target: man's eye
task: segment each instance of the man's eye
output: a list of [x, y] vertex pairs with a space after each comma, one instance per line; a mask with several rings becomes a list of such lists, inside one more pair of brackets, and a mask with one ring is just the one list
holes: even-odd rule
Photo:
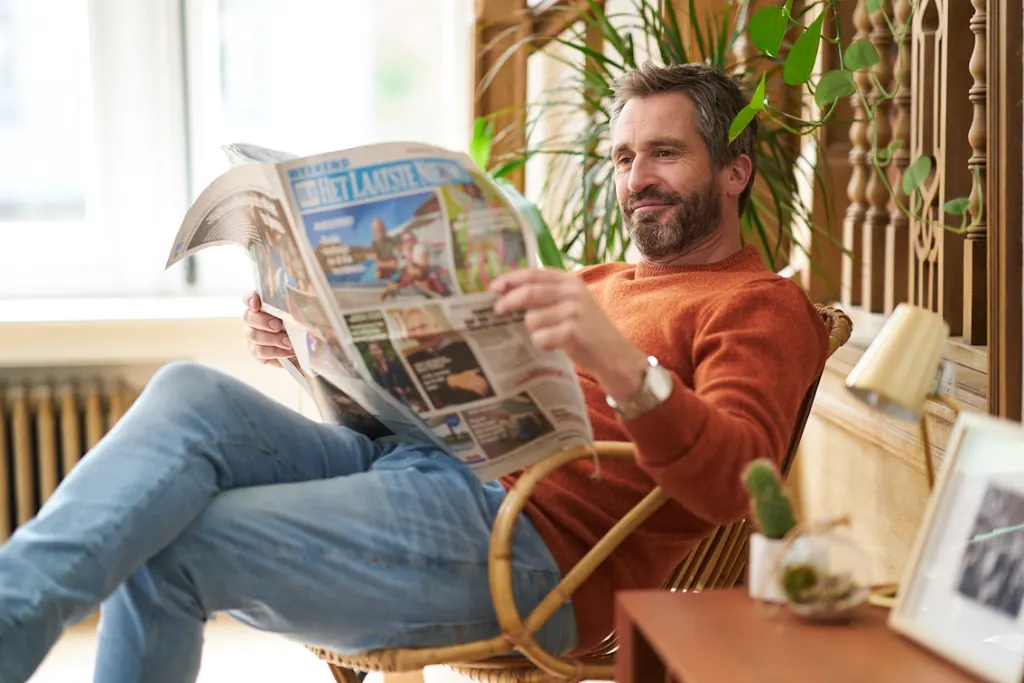
[[674, 155], [674, 150], [662, 149], [655, 152], [654, 156], [659, 157], [666, 157]]
[[617, 167], [621, 167], [628, 166], [632, 161], [632, 157], [623, 156], [618, 158], [616, 162]]

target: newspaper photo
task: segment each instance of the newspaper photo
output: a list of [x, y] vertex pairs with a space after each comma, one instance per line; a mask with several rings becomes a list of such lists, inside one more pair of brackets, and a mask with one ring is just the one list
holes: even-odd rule
[[432, 443], [466, 464], [485, 482], [522, 468], [575, 444], [593, 445], [591, 428], [573, 365], [563, 352], [541, 351], [532, 344], [521, 314], [496, 316], [489, 284], [504, 272], [539, 266], [533, 232], [503, 191], [464, 154], [414, 142], [374, 145], [305, 158], [253, 145], [237, 144], [224, 147], [232, 167], [206, 187], [187, 213], [174, 241], [167, 267], [203, 248], [228, 244], [245, 249], [253, 265], [254, 284], [266, 311], [282, 319], [297, 356], [282, 364], [314, 399], [322, 419], [376, 438], [391, 436]]

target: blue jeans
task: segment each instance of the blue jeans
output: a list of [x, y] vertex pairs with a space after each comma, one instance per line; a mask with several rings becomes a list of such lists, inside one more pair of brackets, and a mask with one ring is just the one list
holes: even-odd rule
[[[487, 550], [492, 522], [505, 493], [498, 483], [481, 484], [466, 467], [429, 444], [376, 441], [342, 428], [313, 422], [227, 376], [195, 364], [174, 363], [159, 371], [124, 418], [72, 471], [37, 516], [0, 548], [0, 683], [24, 683], [68, 625], [82, 619], [102, 602], [96, 682], [193, 682], [198, 674], [205, 621], [220, 611], [256, 628], [345, 653], [388, 647], [430, 647], [489, 638], [499, 633], [487, 582]], [[562, 578], [552, 556], [526, 517], [520, 520], [514, 540], [514, 592], [522, 614], [528, 613]], [[550, 652], [566, 653], [576, 645], [577, 633], [571, 606], [565, 604], [537, 637]]]

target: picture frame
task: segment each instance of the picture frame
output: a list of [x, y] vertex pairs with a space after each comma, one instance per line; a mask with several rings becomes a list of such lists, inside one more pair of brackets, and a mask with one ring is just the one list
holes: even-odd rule
[[990, 683], [1021, 683], [1024, 679], [1024, 425], [978, 413], [960, 413], [950, 436], [939, 478], [931, 495], [888, 620], [889, 627], [934, 653]]

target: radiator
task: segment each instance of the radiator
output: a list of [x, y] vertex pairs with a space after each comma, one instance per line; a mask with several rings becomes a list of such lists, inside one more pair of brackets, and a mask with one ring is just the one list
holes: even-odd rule
[[70, 379], [57, 382], [26, 379], [5, 381], [0, 377], [0, 506], [0, 543], [10, 536], [13, 530], [33, 517], [53, 492], [61, 480], [122, 416], [139, 393], [122, 380], [90, 380]]

